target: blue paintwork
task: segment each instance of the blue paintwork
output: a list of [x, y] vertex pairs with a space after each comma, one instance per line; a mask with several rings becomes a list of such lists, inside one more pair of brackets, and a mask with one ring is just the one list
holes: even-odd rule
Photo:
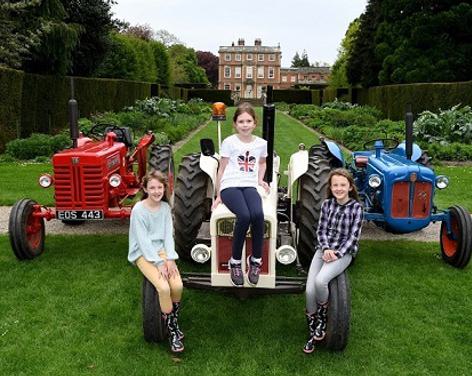
[[335, 157], [335, 158], [339, 160], [341, 166], [344, 166], [344, 158], [341, 149], [336, 143], [332, 141], [324, 140], [323, 142], [325, 143], [331, 155]]
[[[433, 170], [406, 158], [404, 151], [404, 146], [389, 152], [385, 151], [381, 143], [376, 143], [374, 151], [362, 151], [353, 153], [353, 162], [350, 169], [354, 176], [356, 184], [364, 204], [364, 215], [366, 220], [375, 221], [386, 227], [390, 231], [400, 233], [407, 233], [419, 230], [427, 226], [433, 221], [449, 221], [449, 211], [441, 212], [434, 214], [432, 212], [425, 218], [393, 218], [391, 214], [392, 210], [392, 204], [391, 200], [393, 185], [398, 182], [409, 182], [412, 173], [416, 173], [418, 182], [430, 182], [433, 186], [430, 208], [433, 208], [433, 204], [436, 176]], [[376, 174], [381, 177], [382, 183], [379, 188], [373, 189], [368, 184], [369, 175]], [[368, 157], [368, 162], [366, 168], [357, 168], [354, 164], [354, 160], [356, 156], [363, 156]], [[414, 148], [414, 155], [419, 158], [422, 150], [418, 148]], [[410, 209], [412, 206], [412, 199], [410, 195]]]
[[[401, 155], [402, 156], [406, 156], [406, 145], [404, 140], [403, 142], [398, 145], [394, 150], [390, 151], [391, 154]], [[416, 161], [421, 157], [422, 151], [422, 150], [417, 144], [413, 143], [413, 146], [412, 161]]]

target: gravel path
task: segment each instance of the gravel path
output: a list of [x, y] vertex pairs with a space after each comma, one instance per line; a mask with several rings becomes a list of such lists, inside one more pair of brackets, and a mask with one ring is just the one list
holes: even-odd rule
[[[60, 221], [56, 220], [46, 221], [46, 234], [127, 234], [129, 227], [129, 219], [122, 220], [114, 220], [98, 221], [94, 222], [90, 221], [78, 226], [73, 226], [65, 225]], [[414, 233], [398, 235], [390, 234], [378, 228], [372, 223], [364, 223], [362, 234], [362, 239], [388, 240], [401, 239], [405, 239], [421, 241], [429, 241], [433, 242], [438, 241], [440, 228], [440, 223], [433, 224], [422, 230]], [[8, 220], [11, 207], [0, 206], [0, 234], [6, 234], [8, 231]]]

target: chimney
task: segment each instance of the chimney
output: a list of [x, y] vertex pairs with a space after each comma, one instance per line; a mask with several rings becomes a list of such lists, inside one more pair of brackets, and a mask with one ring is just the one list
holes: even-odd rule
[[255, 40], [254, 45], [257, 46], [261, 46], [261, 40], [262, 39], [258, 38], [256, 39]]
[[245, 44], [245, 40], [243, 38], [239, 38], [238, 41], [238, 46], [244, 46]]

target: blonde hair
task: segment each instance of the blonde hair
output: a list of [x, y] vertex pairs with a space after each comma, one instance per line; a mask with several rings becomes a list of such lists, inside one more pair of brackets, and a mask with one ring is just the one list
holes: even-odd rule
[[143, 193], [142, 200], [146, 199], [149, 196], [145, 190], [146, 188], [147, 190], [147, 186], [152, 179], [154, 179], [158, 181], [164, 185], [164, 194], [162, 198], [162, 201], [164, 201], [170, 204], [170, 192], [169, 188], [168, 179], [161, 171], [155, 170], [151, 170], [143, 177], [142, 182], [142, 187]]
[[343, 168], [338, 168], [331, 171], [328, 177], [327, 195], [327, 199], [334, 198], [334, 196], [331, 190], [331, 185], [332, 177], [335, 176], [341, 176], [346, 178], [352, 188], [349, 192], [349, 196], [359, 202], [360, 202], [360, 200], [356, 186], [353, 178], [350, 172], [347, 170]]

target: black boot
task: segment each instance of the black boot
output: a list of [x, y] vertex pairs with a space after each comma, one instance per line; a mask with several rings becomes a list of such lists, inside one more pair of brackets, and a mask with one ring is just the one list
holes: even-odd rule
[[307, 322], [308, 330], [309, 333], [307, 341], [304, 347], [303, 346], [303, 351], [308, 354], [313, 352], [315, 348], [315, 337], [314, 339], [315, 333], [316, 315], [315, 313], [311, 314], [305, 312]]
[[168, 337], [171, 351], [175, 353], [179, 353], [183, 351], [184, 347], [183, 343], [179, 339], [175, 329], [174, 321], [174, 317], [173, 313], [169, 313], [171, 314], [163, 314], [167, 328], [168, 332]]
[[180, 302], [173, 302], [173, 312], [172, 312], [174, 316], [174, 323], [176, 330], [177, 336], [178, 334], [178, 339], [181, 340], [184, 338], [184, 334], [180, 329], [179, 324], [178, 326], [178, 321], [180, 310], [180, 306], [181, 308]]
[[323, 340], [326, 334], [327, 323], [327, 319], [328, 303], [324, 303], [326, 304], [319, 304], [317, 309], [316, 316], [317, 321], [316, 322], [315, 329], [314, 338], [317, 342]]

